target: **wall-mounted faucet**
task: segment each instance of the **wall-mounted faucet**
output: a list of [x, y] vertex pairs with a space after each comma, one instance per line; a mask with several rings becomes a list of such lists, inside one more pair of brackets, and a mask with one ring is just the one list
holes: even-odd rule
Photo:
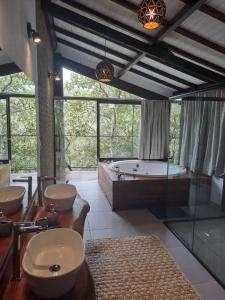
[[38, 226], [33, 222], [17, 222], [13, 223], [13, 276], [12, 280], [17, 280], [21, 278], [20, 267], [20, 249], [19, 245], [20, 235], [24, 233], [29, 233], [38, 232], [42, 231], [47, 230], [48, 227], [47, 224], [43, 224], [42, 226], [38, 225]]
[[29, 177], [22, 177], [18, 179], [14, 179], [11, 181], [16, 182], [24, 182], [28, 183], [28, 206], [32, 199], [32, 176], [27, 176]]

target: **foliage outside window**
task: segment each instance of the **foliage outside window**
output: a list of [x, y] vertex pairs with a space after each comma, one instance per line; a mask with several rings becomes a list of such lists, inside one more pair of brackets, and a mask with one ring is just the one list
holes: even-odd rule
[[[33, 172], [37, 170], [37, 151], [36, 144], [37, 146], [36, 133], [36, 105], [35, 98], [17, 97], [9, 97], [10, 117], [11, 136], [9, 142], [11, 146], [11, 159], [12, 157], [11, 166], [12, 172]], [[19, 73], [0, 78], [0, 93], [17, 94], [34, 94], [34, 84], [26, 77], [24, 73]], [[0, 159], [8, 159], [7, 124], [6, 98], [5, 100], [3, 95], [0, 101]]]

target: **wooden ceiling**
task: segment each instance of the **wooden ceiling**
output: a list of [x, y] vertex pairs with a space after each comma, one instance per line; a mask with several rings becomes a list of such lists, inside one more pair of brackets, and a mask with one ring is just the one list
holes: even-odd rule
[[188, 0], [165, 0], [167, 12], [163, 25], [159, 29], [152, 31], [143, 29], [137, 18], [137, 7], [141, 0], [97, 0], [93, 1], [83, 0], [43, 0], [42, 5], [47, 15], [53, 43], [56, 52], [61, 55], [61, 63], [66, 67], [95, 79], [95, 65], [106, 56], [114, 64], [116, 71], [116, 77], [111, 84], [145, 98], [158, 99], [163, 99], [187, 89], [194, 89], [206, 85], [225, 82], [225, 4], [223, 0], [217, 2], [218, 8], [209, 1], [203, 0], [194, 1]]

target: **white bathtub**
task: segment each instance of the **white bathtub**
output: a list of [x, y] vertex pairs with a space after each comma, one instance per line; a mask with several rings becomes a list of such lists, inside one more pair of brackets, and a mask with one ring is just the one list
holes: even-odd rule
[[165, 162], [157, 161], [132, 160], [125, 160], [123, 161], [119, 161], [113, 162], [109, 164], [109, 168], [116, 172], [121, 174], [134, 176], [145, 177], [164, 177], [169, 175], [170, 176], [178, 176], [186, 174], [186, 168], [181, 166]]

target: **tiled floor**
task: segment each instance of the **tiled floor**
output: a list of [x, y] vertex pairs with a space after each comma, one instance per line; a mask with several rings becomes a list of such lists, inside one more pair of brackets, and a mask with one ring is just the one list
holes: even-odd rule
[[124, 211], [118, 213], [112, 212], [105, 196], [99, 186], [97, 180], [91, 180], [95, 178], [91, 178], [87, 181], [81, 180], [70, 180], [70, 182], [75, 184], [81, 196], [89, 202], [92, 210], [89, 212], [85, 226], [85, 239], [93, 239], [111, 237], [118, 237], [134, 235], [151, 234], [157, 234], [168, 248], [171, 254], [180, 266], [182, 270], [186, 275], [205, 300], [225, 300], [225, 291], [191, 254], [167, 228], [164, 224], [154, 217], [147, 209]]

